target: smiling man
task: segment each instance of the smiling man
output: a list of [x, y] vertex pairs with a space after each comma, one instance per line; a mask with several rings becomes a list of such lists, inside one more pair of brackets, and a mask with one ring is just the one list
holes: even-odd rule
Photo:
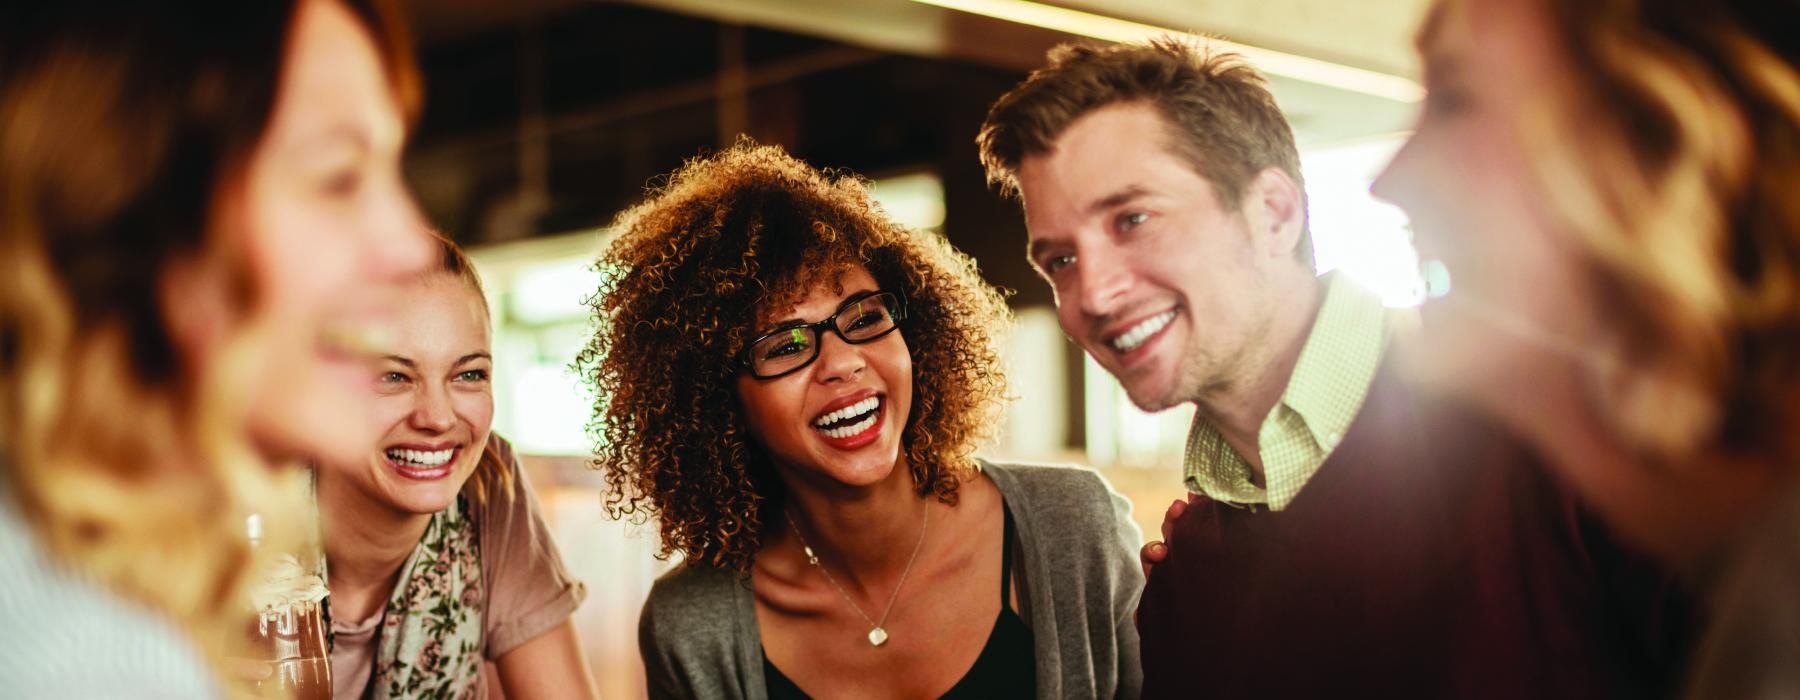
[[[1236, 60], [1214, 60], [1196, 71], [1189, 94], [1171, 93], [1166, 106], [1147, 93], [1151, 85], [1116, 90], [1117, 98], [1076, 113], [1063, 103], [1033, 104], [1053, 95], [1022, 89], [997, 104], [982, 143], [993, 178], [1021, 194], [1030, 235], [1030, 261], [1054, 287], [1061, 324], [1068, 334], [1120, 381], [1135, 405], [1152, 412], [1193, 401], [1198, 407], [1186, 477], [1191, 491], [1236, 504], [1281, 509], [1292, 500], [1347, 428], [1373, 378], [1383, 343], [1383, 308], [1376, 296], [1337, 276], [1315, 277], [1299, 159], [1289, 127], [1254, 71]], [[1055, 117], [1021, 129], [1004, 125], [1005, 114], [1042, 111]], [[1082, 56], [1096, 64], [1123, 54], [1064, 53], [1070, 72]], [[1077, 96], [1076, 103], [1098, 102], [1109, 87], [1082, 85], [1096, 94]], [[1173, 43], [1150, 51], [1183, 50]]]
[[1023, 203], [1031, 263], [1053, 287], [1061, 326], [1148, 411], [1195, 404], [1183, 474], [1191, 500], [1170, 509], [1166, 549], [1147, 547], [1145, 561], [1163, 559], [1151, 572], [1138, 614], [1146, 696], [1651, 697], [1660, 695], [1684, 639], [1665, 613], [1665, 578], [1619, 547], [1515, 440], [1465, 411], [1415, 391], [1397, 360], [1408, 323], [1346, 277], [1315, 275], [1302, 174], [1292, 132], [1261, 76], [1234, 54], [1214, 54], [1172, 38], [1103, 48], [1066, 46], [1051, 52], [1049, 64], [994, 104], [977, 140], [991, 181]]

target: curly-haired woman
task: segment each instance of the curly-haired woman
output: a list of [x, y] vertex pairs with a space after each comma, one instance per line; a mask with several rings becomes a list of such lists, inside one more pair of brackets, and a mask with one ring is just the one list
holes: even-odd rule
[[656, 583], [639, 624], [650, 690], [655, 697], [1107, 697], [1135, 695], [1139, 681], [1132, 611], [1142, 580], [1133, 552], [1140, 539], [1124, 501], [1090, 470], [990, 464], [971, 455], [994, 426], [1006, 388], [996, 343], [1009, 317], [998, 293], [980, 280], [973, 262], [932, 234], [908, 231], [875, 207], [859, 179], [815, 171], [777, 149], [745, 143], [679, 169], [649, 200], [620, 215], [615, 242], [599, 263], [608, 274], [594, 300], [599, 330], [577, 364], [598, 389], [593, 431], [613, 513], [658, 519], [665, 554], [680, 553], [686, 563]]

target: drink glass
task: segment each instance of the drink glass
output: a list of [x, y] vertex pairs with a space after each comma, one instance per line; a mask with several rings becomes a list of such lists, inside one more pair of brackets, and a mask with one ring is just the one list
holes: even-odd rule
[[[319, 568], [302, 566], [298, 557], [285, 553], [277, 557], [271, 569], [258, 579], [252, 589], [252, 600], [257, 617], [246, 632], [253, 658], [269, 663], [271, 674], [256, 683], [255, 690], [259, 697], [301, 700], [331, 700], [332, 687], [323, 608], [327, 590]], [[253, 515], [250, 528], [253, 543], [260, 541], [259, 522]]]

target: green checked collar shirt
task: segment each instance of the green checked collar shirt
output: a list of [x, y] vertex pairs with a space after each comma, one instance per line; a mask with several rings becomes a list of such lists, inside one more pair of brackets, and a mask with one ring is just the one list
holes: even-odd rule
[[1337, 445], [1360, 409], [1380, 362], [1387, 335], [1386, 310], [1377, 296], [1338, 273], [1326, 276], [1326, 295], [1281, 399], [1262, 422], [1258, 439], [1266, 486], [1254, 485], [1250, 465], [1234, 451], [1211, 422], [1196, 414], [1186, 445], [1184, 479], [1188, 489], [1219, 501], [1240, 504], [1262, 504], [1273, 511], [1285, 509]]

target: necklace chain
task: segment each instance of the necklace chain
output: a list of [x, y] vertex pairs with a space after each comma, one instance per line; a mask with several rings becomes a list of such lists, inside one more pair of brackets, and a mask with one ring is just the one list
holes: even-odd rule
[[929, 521], [930, 503], [926, 502], [918, 538], [911, 554], [879, 619], [871, 619], [855, 602], [822, 564], [817, 555], [810, 546], [790, 513], [784, 513], [807, 558], [808, 564], [818, 569], [825, 579], [852, 609], [871, 626], [868, 639], [872, 646], [881, 646], [888, 638], [885, 623], [896, 602], [901, 589], [922, 547]]

